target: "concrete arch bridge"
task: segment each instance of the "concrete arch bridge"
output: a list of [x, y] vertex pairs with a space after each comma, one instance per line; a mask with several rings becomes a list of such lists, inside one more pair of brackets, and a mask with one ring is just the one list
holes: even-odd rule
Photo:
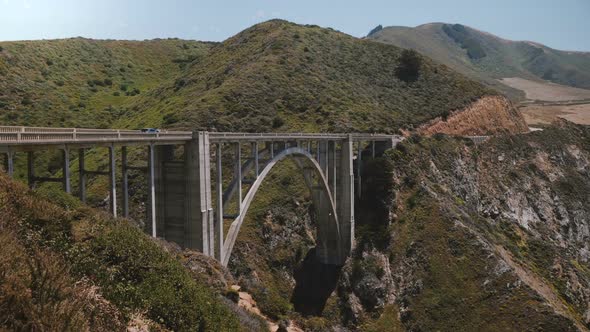
[[[60, 182], [66, 192], [72, 193], [70, 164], [72, 154], [78, 152], [78, 196], [85, 202], [87, 176], [92, 175], [108, 175], [110, 186], [110, 209], [113, 215], [129, 216], [129, 170], [145, 171], [148, 181], [148, 230], [152, 236], [158, 236], [215, 257], [226, 266], [247, 212], [261, 185], [279, 162], [291, 158], [302, 173], [311, 195], [318, 219], [316, 255], [321, 263], [343, 265], [354, 245], [354, 194], [360, 194], [362, 158], [373, 157], [396, 145], [402, 138], [396, 135], [287, 133], [236, 133], [163, 131], [152, 133], [128, 130], [64, 128], [20, 127], [0, 126], [0, 152], [6, 155], [4, 168], [11, 176], [14, 172], [14, 157], [16, 153], [27, 153], [27, 182], [32, 189], [39, 182]], [[39, 177], [35, 175], [34, 163], [35, 151], [57, 149], [62, 151], [62, 178]], [[109, 162], [108, 171], [86, 170], [84, 159], [89, 148], [108, 148]], [[147, 151], [147, 166], [136, 167], [128, 164], [127, 149], [131, 146], [145, 146]], [[117, 197], [117, 179], [118, 167], [121, 174], [120, 192], [122, 197]], [[178, 145], [183, 147], [182, 158], [178, 157], [174, 150]], [[232, 222], [224, 235], [225, 221]], [[230, 168], [230, 182], [223, 179]], [[357, 162], [356, 173], [353, 164]]]

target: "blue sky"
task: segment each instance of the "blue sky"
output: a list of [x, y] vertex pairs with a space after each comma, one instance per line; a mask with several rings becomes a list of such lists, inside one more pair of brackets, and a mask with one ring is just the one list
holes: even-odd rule
[[283, 0], [214, 0], [204, 1], [172, 0], [165, 1], [145, 0], [0, 0], [0, 40], [18, 40], [62, 38], [79, 36], [106, 39], [145, 39], [169, 37], [204, 40], [220, 41], [256, 23], [273, 18], [282, 18], [298, 23], [315, 24], [336, 29], [355, 36], [363, 36], [377, 24], [413, 26], [431, 22], [462, 23], [510, 39], [536, 41], [558, 49], [590, 51], [590, 0], [468, 0], [365, 0], [361, 1]]

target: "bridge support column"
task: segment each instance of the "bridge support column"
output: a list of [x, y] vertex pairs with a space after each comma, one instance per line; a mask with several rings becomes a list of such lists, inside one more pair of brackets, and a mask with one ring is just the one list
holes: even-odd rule
[[14, 152], [10, 151], [6, 153], [6, 171], [9, 177], [14, 177]]
[[[157, 237], [158, 233], [157, 217], [156, 210], [156, 174], [155, 167], [156, 169], [155, 158], [155, 148], [153, 144], [148, 145], [148, 205], [149, 213], [148, 211], [149, 218], [149, 222], [151, 226], [151, 233], [153, 237]], [[158, 160], [158, 170], [159, 172], [162, 166], [160, 160]]]
[[223, 198], [223, 186], [222, 163], [222, 143], [218, 143], [216, 147], [216, 166], [217, 170], [216, 185], [216, 211], [214, 229], [215, 234], [214, 237], [214, 250], [215, 258], [221, 262], [223, 262], [225, 254], [224, 249], [224, 233]]
[[69, 165], [70, 161], [69, 154], [69, 149], [70, 148], [66, 147], [62, 150], [63, 168], [62, 172], [63, 174], [63, 188], [66, 193], [71, 193], [70, 169]]
[[189, 248], [199, 250], [204, 254], [209, 256], [214, 254], [213, 240], [214, 236], [213, 217], [211, 198], [210, 146], [208, 132], [199, 132], [193, 134], [193, 140], [185, 145], [186, 189], [185, 199], [186, 211], [186, 221], [185, 228], [186, 232], [185, 241], [185, 246]]
[[85, 167], [85, 151], [83, 148], [79, 148], [81, 149], [78, 149], [78, 154], [79, 176], [79, 197], [81, 201], [85, 203], [86, 201], [86, 183], [87, 179]]
[[28, 185], [30, 189], [34, 189], [35, 187], [35, 183], [34, 162], [34, 152], [30, 150], [27, 154], [27, 169]]
[[234, 172], [234, 176], [237, 182], [237, 215], [241, 214], [242, 208], [242, 174], [241, 151], [241, 144], [236, 142], [235, 149], [235, 158], [234, 163], [235, 167]]
[[331, 140], [328, 144], [328, 181], [331, 191], [332, 197], [336, 205], [337, 199], [337, 167], [336, 163], [337, 159], [336, 152], [336, 142]]
[[109, 150], [109, 169], [110, 191], [110, 207], [113, 217], [117, 218], [117, 208], [116, 185], [116, 164], [115, 147], [110, 145]]
[[357, 163], [357, 178], [356, 193], [358, 198], [362, 197], [361, 196], [361, 184], [362, 178], [361, 180], [362, 164], [362, 150], [363, 152], [362, 146], [362, 142], [360, 141], [358, 142]]
[[129, 194], [128, 173], [127, 150], [127, 146], [121, 146], [121, 160], [122, 182], [122, 207], [123, 217], [128, 218], [129, 216]]
[[341, 236], [342, 252], [340, 257], [348, 257], [354, 246], [354, 190], [353, 155], [353, 144], [352, 137], [350, 134], [347, 139], [342, 142], [340, 158], [340, 165], [339, 180], [340, 184], [339, 188], [337, 210]]

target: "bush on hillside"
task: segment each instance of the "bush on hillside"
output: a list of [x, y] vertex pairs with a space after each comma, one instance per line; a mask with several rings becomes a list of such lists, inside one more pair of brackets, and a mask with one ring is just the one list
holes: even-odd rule
[[396, 77], [401, 80], [407, 82], [414, 82], [419, 78], [420, 74], [420, 70], [422, 63], [422, 59], [420, 55], [414, 50], [410, 49], [405, 49], [402, 53], [397, 67], [395, 71]]
[[[103, 319], [90, 310], [87, 317], [84, 311], [89, 306], [77, 301], [77, 296], [86, 294], [76, 287], [76, 276], [80, 281], [90, 277], [92, 283], [98, 286], [106, 301], [100, 297], [101, 301], [117, 312], [121, 312], [127, 320], [137, 313], [144, 313], [150, 319], [172, 330], [221, 331], [234, 331], [238, 329], [237, 319], [204, 284], [194, 279], [178, 260], [137, 227], [126, 222], [106, 219], [63, 192], [58, 200], [60, 207], [46, 200], [54, 200], [57, 193], [48, 189], [35, 195], [30, 194], [23, 185], [16, 184], [0, 173], [0, 227], [5, 232], [14, 229], [13, 235], [24, 247], [13, 249], [24, 255], [33, 255], [33, 265], [7, 260], [0, 257], [0, 317], [17, 317], [23, 322], [23, 329], [67, 331], [72, 330], [121, 330], [113, 323], [106, 328], [89, 328], [85, 324], [96, 326], [92, 319]], [[9, 241], [4, 241], [0, 235], [1, 248], [9, 250]], [[13, 298], [5, 298], [7, 287], [13, 288]], [[36, 282], [28, 282], [27, 275], [31, 276]], [[0, 330], [6, 322], [0, 318]], [[67, 325], [46, 325], [53, 322]], [[43, 254], [37, 260], [37, 251]], [[6, 312], [13, 312], [12, 316], [7, 316]], [[35, 315], [26, 315], [27, 310]], [[58, 264], [55, 270], [51, 264]], [[48, 266], [46, 256], [50, 258]], [[99, 296], [95, 295], [89, 301]]]

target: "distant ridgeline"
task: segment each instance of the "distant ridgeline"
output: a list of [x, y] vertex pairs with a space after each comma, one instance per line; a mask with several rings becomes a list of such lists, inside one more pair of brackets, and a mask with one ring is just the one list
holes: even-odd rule
[[460, 24], [456, 24], [452, 25], [447, 24], [443, 26], [443, 31], [464, 49], [466, 49], [468, 56], [473, 60], [477, 60], [485, 57], [486, 53], [480, 43], [470, 35], [470, 33], [464, 26]]

